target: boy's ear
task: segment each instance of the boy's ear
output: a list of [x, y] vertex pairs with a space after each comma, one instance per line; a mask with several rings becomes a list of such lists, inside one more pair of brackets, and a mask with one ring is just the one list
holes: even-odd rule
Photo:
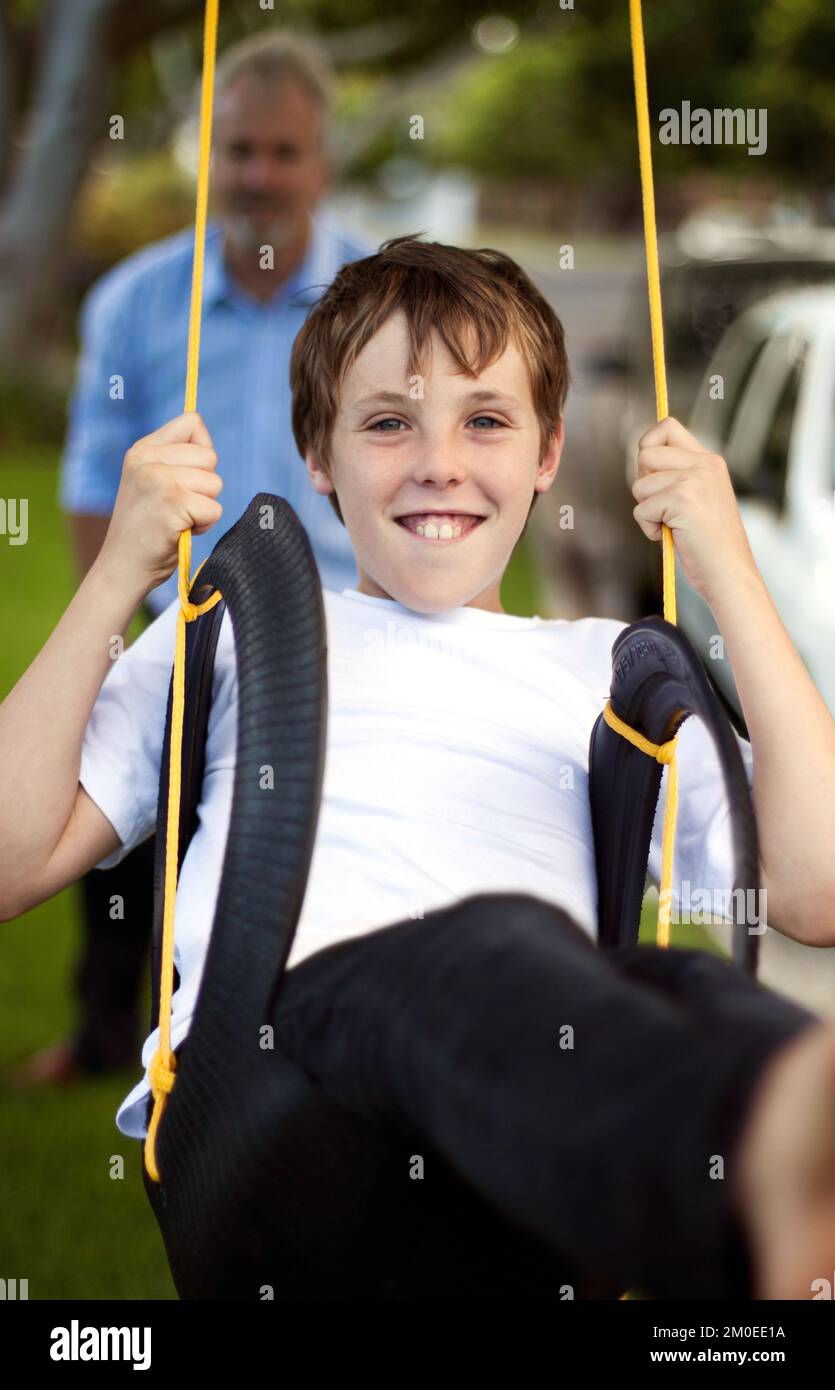
[[562, 416], [557, 427], [552, 435], [542, 459], [539, 465], [535, 485], [535, 492], [545, 492], [551, 487], [557, 475], [564, 443], [564, 420]]
[[305, 462], [311, 482], [315, 490], [321, 495], [327, 495], [334, 491], [334, 486], [328, 474], [322, 467], [318, 457], [312, 451], [308, 451], [305, 456]]

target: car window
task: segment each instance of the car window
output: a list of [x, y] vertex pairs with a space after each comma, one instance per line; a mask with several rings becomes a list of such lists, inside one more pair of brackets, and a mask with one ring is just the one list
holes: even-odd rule
[[[757, 364], [769, 339], [765, 336], [755, 338], [751, 336], [742, 348], [738, 350], [735, 361], [729, 362], [729, 368], [725, 370], [724, 399], [715, 403], [717, 412], [718, 438], [724, 441], [728, 439], [732, 431], [734, 419]], [[723, 365], [720, 359], [716, 364], [720, 369]]]
[[805, 349], [799, 349], [785, 377], [764, 436], [761, 450], [746, 491], [765, 500], [772, 501], [779, 511], [785, 507], [787, 469], [791, 440], [802, 378]]
[[[686, 259], [681, 265], [663, 261], [662, 276], [667, 374], [689, 380], [691, 395], [726, 329], [751, 305], [784, 290], [835, 281], [834, 260], [767, 254], [761, 257], [710, 262]], [[638, 356], [632, 368], [638, 381], [645, 382], [651, 355], [648, 328], [645, 281], [638, 276], [630, 299], [628, 335]]]

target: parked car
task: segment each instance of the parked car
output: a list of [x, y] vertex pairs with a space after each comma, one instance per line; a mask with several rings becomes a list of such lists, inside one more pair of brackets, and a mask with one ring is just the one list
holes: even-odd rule
[[[724, 334], [707, 368], [690, 416], [689, 429], [710, 449], [722, 455], [727, 462], [754, 557], [790, 635], [829, 708], [835, 714], [835, 287], [774, 295], [746, 311]], [[699, 650], [708, 672], [740, 728], [745, 725], [728, 661], [717, 653], [715, 618], [677, 566], [678, 622]]]
[[[681, 418], [688, 412], [695, 390], [723, 334], [749, 306], [781, 292], [835, 283], [835, 232], [827, 228], [774, 228], [765, 232], [722, 229], [721, 239], [708, 237], [705, 230], [699, 238], [683, 226], [661, 267], [666, 369], [670, 413]], [[622, 437], [628, 447], [656, 416], [646, 283], [642, 275], [639, 292], [632, 296], [627, 325], [627, 356], [628, 408], [621, 423]], [[634, 469], [634, 449], [629, 458]]]
[[[723, 334], [749, 306], [782, 291], [835, 283], [835, 234], [831, 229], [811, 227], [733, 228], [708, 223], [683, 226], [675, 238], [663, 237], [661, 274], [669, 413], [683, 420], [688, 416], [695, 393]], [[607, 459], [620, 459], [629, 485], [634, 480], [638, 439], [656, 417], [646, 278], [644, 267], [635, 280], [624, 324], [623, 349], [586, 364], [597, 390], [598, 406], [593, 417], [596, 436], [592, 449], [603, 467]], [[660, 601], [660, 567], [653, 547], [647, 547], [628, 510], [623, 511], [621, 490], [611, 486], [612, 533], [616, 535], [624, 569], [637, 587], [637, 611], [656, 611]]]

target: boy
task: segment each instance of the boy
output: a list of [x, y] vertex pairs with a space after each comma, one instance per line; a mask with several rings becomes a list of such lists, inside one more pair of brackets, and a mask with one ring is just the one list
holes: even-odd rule
[[[583, 1264], [665, 1296], [811, 1297], [811, 1281], [830, 1272], [835, 1252], [835, 1029], [705, 953], [639, 947], [604, 955], [594, 947], [594, 871], [587, 789], [588, 734], [608, 692], [611, 645], [622, 624], [595, 618], [573, 623], [511, 617], [500, 606], [500, 580], [538, 495], [553, 486], [561, 457], [568, 368], [560, 321], [516, 264], [496, 251], [464, 251], [402, 236], [341, 270], [296, 337], [291, 363], [294, 432], [314, 489], [328, 497], [352, 537], [359, 587], [325, 595], [330, 705], [324, 790], [310, 877], [275, 1021], [282, 1048], [338, 1098], [379, 1113], [406, 1113], [501, 1207]], [[199, 415], [174, 419], [130, 448], [104, 549], [43, 650], [0, 708], [0, 750], [15, 796], [0, 824], [3, 917], [19, 915], [95, 866], [109, 867], [152, 831], [177, 608], [174, 604], [113, 664], [112, 643], [147, 592], [176, 569], [179, 531], [205, 532], [220, 519], [218, 461]], [[811, 945], [835, 944], [835, 884], [828, 836], [835, 817], [835, 727], [770, 602], [745, 538], [725, 464], [671, 419], [646, 432], [638, 456], [635, 520], [653, 540], [670, 524], [685, 574], [712, 607], [727, 646], [752, 741], [742, 745], [753, 782], [770, 925]], [[194, 1008], [228, 829], [235, 747], [236, 656], [227, 613], [218, 645], [199, 826], [182, 867], [177, 896], [177, 966], [171, 1045], [183, 1044]], [[681, 787], [676, 876], [708, 889], [730, 886], [723, 809], [711, 746], [692, 719], [678, 736]], [[146, 1134], [147, 1072], [116, 1116], [123, 1133]], [[649, 871], [658, 879], [661, 808], [656, 820]], [[717, 1154], [727, 1161], [730, 1182], [707, 1177]], [[572, 1026], [575, 1046], [560, 1047], [562, 1026]], [[142, 1050], [146, 1069], [157, 1046], [154, 1034]]]

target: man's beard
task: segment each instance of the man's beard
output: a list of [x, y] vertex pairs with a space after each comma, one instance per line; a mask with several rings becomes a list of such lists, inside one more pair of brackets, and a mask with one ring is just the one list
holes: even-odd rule
[[259, 252], [262, 246], [271, 246], [276, 253], [295, 241], [297, 234], [297, 225], [291, 213], [273, 215], [268, 220], [255, 222], [249, 211], [230, 210], [224, 214], [222, 220], [227, 235], [235, 247], [244, 253]]

